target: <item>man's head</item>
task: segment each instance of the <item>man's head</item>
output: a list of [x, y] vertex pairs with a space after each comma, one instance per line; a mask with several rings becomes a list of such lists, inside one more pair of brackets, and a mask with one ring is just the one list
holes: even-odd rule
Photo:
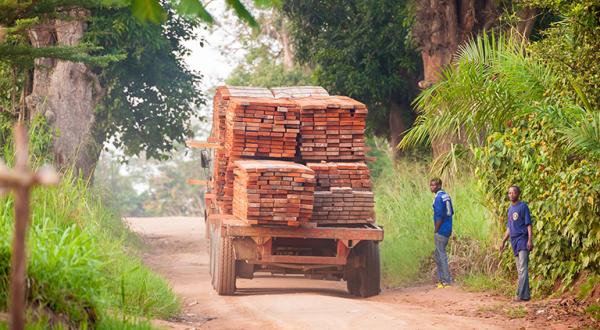
[[442, 180], [439, 178], [432, 178], [429, 183], [430, 189], [432, 193], [437, 193], [442, 187]]
[[517, 202], [519, 199], [521, 191], [519, 187], [517, 185], [513, 185], [509, 187], [508, 192], [508, 196], [510, 201], [513, 202]]

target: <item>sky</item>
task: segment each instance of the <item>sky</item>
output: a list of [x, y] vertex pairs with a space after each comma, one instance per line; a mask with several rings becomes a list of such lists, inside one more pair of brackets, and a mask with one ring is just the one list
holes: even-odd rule
[[215, 17], [216, 24], [211, 28], [204, 27], [197, 30], [198, 35], [205, 41], [203, 46], [196, 40], [187, 42], [186, 45], [191, 51], [191, 55], [186, 58], [187, 65], [192, 69], [199, 72], [203, 75], [202, 89], [205, 93], [210, 89], [223, 83], [244, 54], [239, 53], [223, 55], [219, 48], [228, 43], [232, 43], [232, 30], [236, 28], [229, 19], [224, 19], [226, 12], [224, 1], [213, 1], [207, 5], [207, 10]]

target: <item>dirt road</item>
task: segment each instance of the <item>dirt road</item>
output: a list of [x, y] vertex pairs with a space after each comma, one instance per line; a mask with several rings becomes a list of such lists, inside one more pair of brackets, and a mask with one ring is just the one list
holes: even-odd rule
[[514, 306], [504, 299], [482, 294], [464, 292], [458, 288], [436, 289], [432, 286], [386, 291], [379, 296], [367, 299], [355, 298], [347, 294], [344, 282], [320, 281], [300, 278], [263, 277], [252, 280], [237, 280], [238, 291], [235, 296], [223, 297], [215, 294], [210, 284], [208, 265], [207, 242], [204, 237], [204, 224], [201, 218], [131, 218], [127, 220], [133, 230], [141, 235], [148, 245], [143, 257], [145, 263], [166, 277], [183, 300], [183, 313], [176, 320], [158, 321], [164, 326], [176, 329], [335, 329], [484, 329], [567, 328], [567, 324], [555, 323], [542, 324], [537, 320], [527, 320], [522, 314], [537, 307]]

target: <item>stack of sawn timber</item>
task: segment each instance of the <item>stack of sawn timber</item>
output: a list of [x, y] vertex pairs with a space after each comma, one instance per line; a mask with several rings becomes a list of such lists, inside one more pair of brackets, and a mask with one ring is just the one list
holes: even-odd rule
[[374, 222], [374, 197], [371, 188], [371, 183], [369, 170], [367, 166], [364, 162], [349, 163], [342, 163], [334, 162], [324, 163], [308, 163], [307, 166], [315, 172], [317, 186], [315, 187], [313, 214], [313, 221], [323, 224], [354, 223], [367, 223]]
[[[321, 87], [286, 87], [273, 89], [222, 87], [218, 89], [215, 98], [213, 120], [213, 140], [216, 134], [222, 148], [217, 150], [217, 160], [215, 164], [215, 183], [218, 201], [222, 212], [232, 214], [251, 223], [294, 224], [309, 221], [325, 224], [374, 222], [373, 199], [368, 168], [365, 163], [364, 133], [367, 110], [364, 104], [347, 97], [329, 96]], [[294, 162], [309, 163], [305, 166]]]
[[213, 173], [213, 191], [216, 195], [219, 206], [223, 212], [231, 214], [231, 209], [232, 195], [225, 195], [225, 188], [227, 184], [227, 171], [230, 161], [230, 152], [225, 148], [226, 134], [226, 117], [230, 99], [233, 97], [262, 98], [273, 98], [272, 94], [267, 88], [251, 87], [221, 86], [217, 88], [213, 101], [213, 118], [211, 136], [211, 140], [218, 142], [220, 148], [216, 149]]
[[241, 219], [245, 219], [252, 223], [266, 224], [275, 222], [293, 225], [310, 221], [312, 215], [315, 183], [314, 172], [304, 165], [284, 161], [264, 160], [240, 160], [235, 162], [235, 179], [233, 205], [233, 215]]
[[313, 96], [295, 100], [301, 111], [300, 143], [299, 147], [301, 159], [305, 161], [319, 161], [323, 160], [336, 161], [365, 161], [365, 140], [364, 133], [366, 125], [367, 109], [365, 105], [348, 97], [338, 96]]

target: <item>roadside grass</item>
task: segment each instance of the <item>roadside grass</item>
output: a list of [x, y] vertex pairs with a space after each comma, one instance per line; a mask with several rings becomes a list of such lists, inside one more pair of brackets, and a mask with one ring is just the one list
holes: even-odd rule
[[[73, 180], [67, 173], [58, 188], [36, 189], [31, 196], [32, 220], [28, 240], [28, 297], [32, 326], [44, 323], [44, 318], [58, 318], [58, 323], [66, 327], [119, 328], [149, 328], [145, 318], [166, 318], [179, 312], [179, 302], [166, 281], [145, 267], [135, 253], [139, 243], [118, 217], [103, 207], [102, 203], [79, 181]], [[0, 198], [0, 311], [6, 311], [10, 257], [10, 245], [13, 227], [13, 198]]]
[[522, 318], [526, 316], [528, 312], [526, 308], [523, 306], [510, 306], [503, 310], [505, 314], [508, 318], [513, 319], [518, 318]]
[[[404, 159], [394, 163], [389, 145], [384, 141], [377, 139], [370, 140], [372, 152], [378, 159], [371, 165], [375, 194], [377, 223], [385, 228], [385, 239], [381, 244], [382, 274], [383, 284], [388, 287], [402, 286], [419, 282], [432, 283], [435, 279], [435, 269], [432, 255], [434, 250], [432, 208], [433, 195], [429, 190], [429, 178], [428, 165], [424, 160], [414, 159]], [[482, 203], [482, 196], [472, 174], [466, 174], [462, 177], [444, 185], [444, 189], [452, 196], [455, 209], [453, 224], [453, 234], [449, 247], [450, 268], [456, 280], [461, 280], [462, 276], [474, 273], [491, 274], [497, 269], [498, 259], [496, 254], [490, 253], [494, 237], [499, 237], [491, 216]]]
[[506, 276], [502, 276], [498, 274], [493, 274], [473, 273], [465, 276], [460, 280], [466, 290], [476, 292], [490, 292], [507, 297], [511, 297], [514, 296], [516, 288], [516, 281], [510, 281]]

